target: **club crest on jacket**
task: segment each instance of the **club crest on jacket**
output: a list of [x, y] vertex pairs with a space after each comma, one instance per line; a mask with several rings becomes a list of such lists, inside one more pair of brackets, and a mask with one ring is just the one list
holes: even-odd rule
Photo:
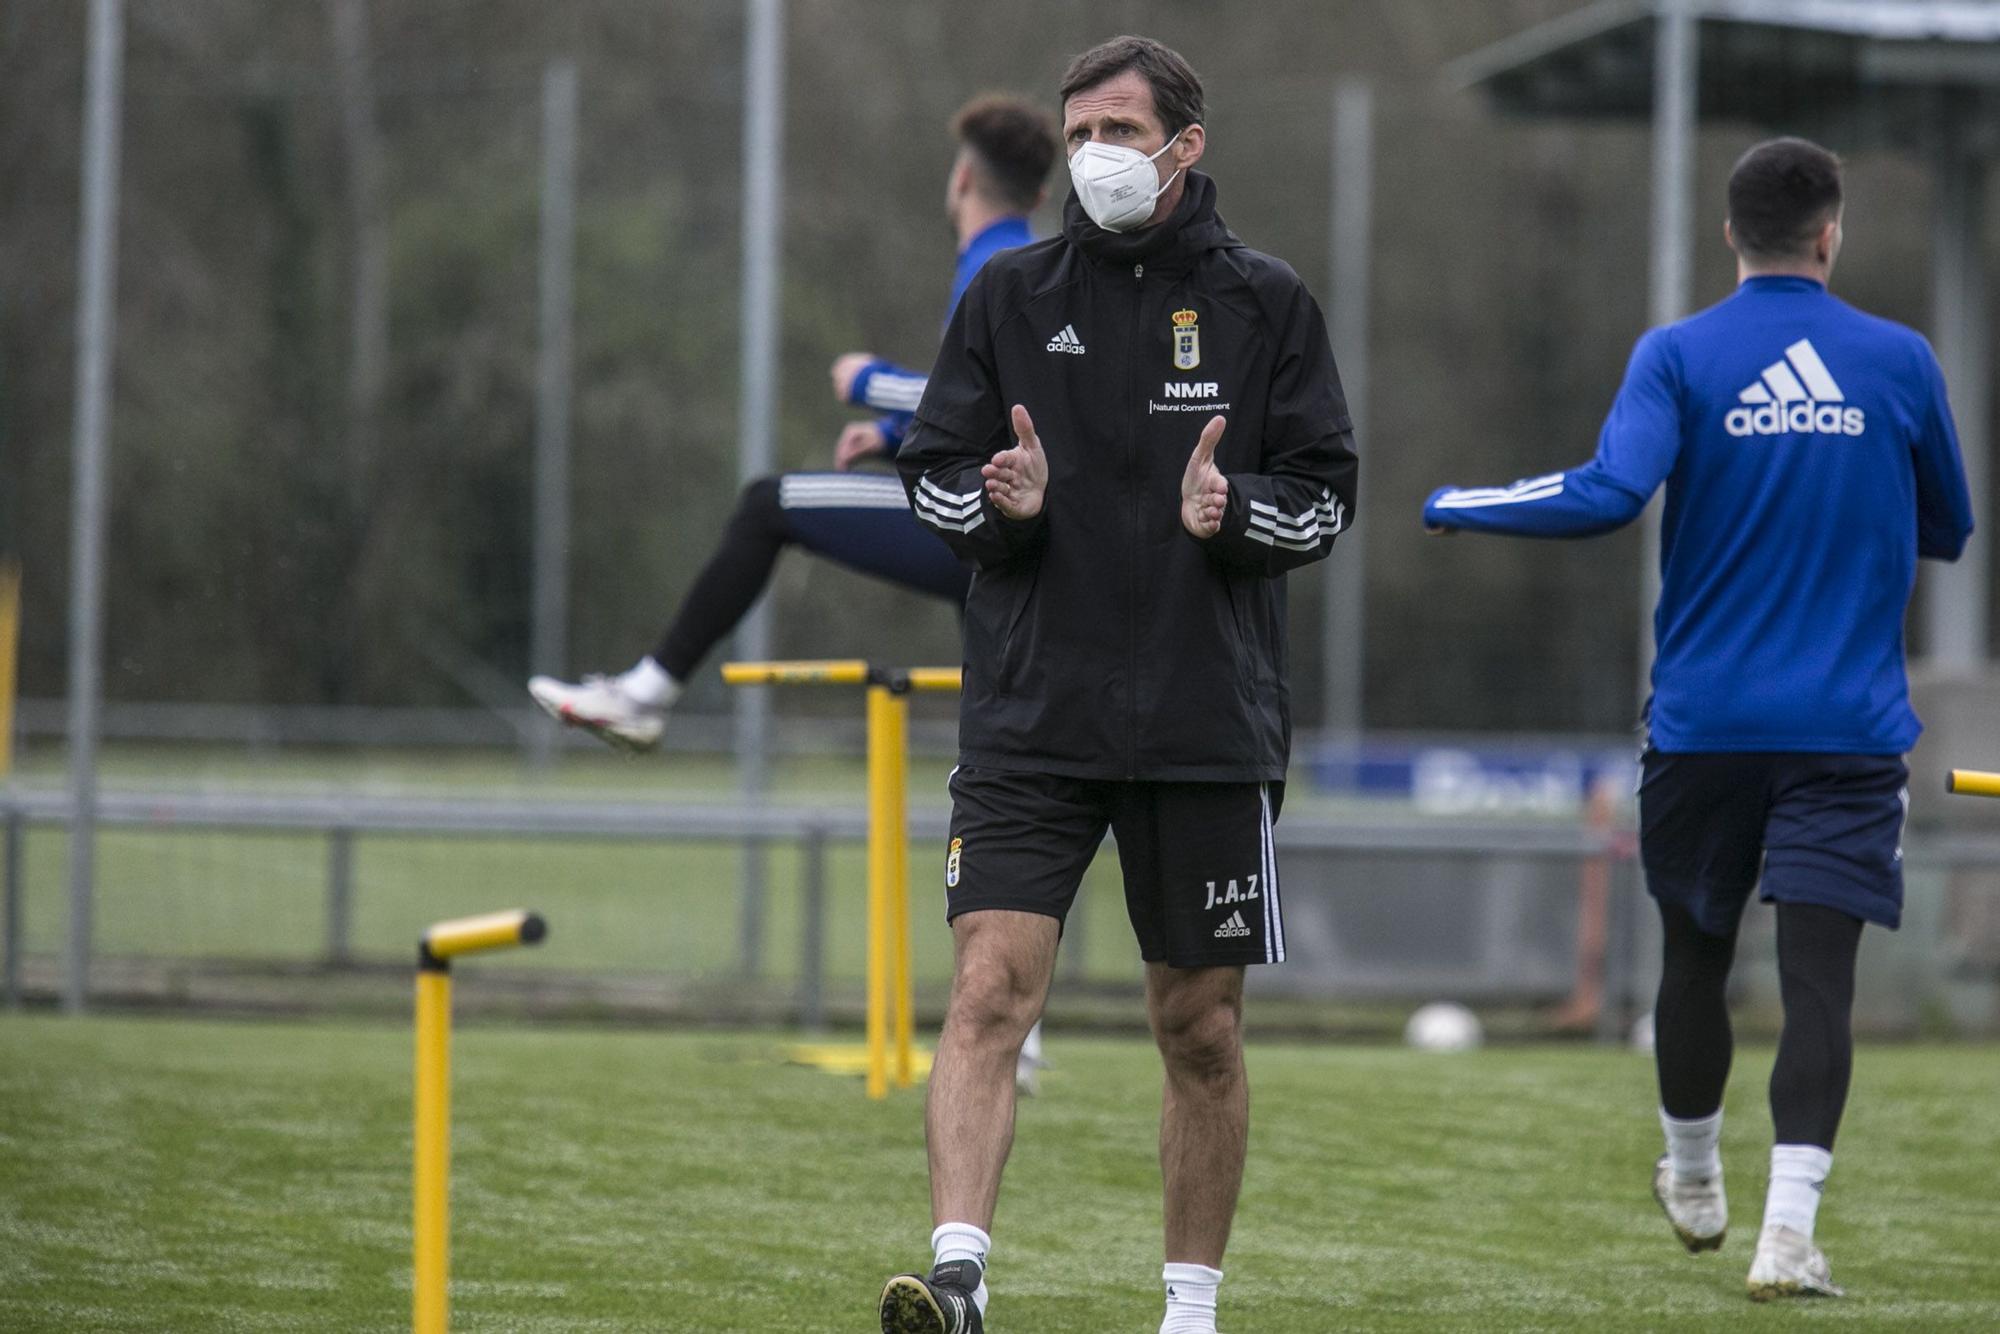
[[1191, 309], [1181, 309], [1172, 314], [1174, 346], [1173, 363], [1176, 368], [1184, 371], [1196, 369], [1200, 363], [1198, 313]]

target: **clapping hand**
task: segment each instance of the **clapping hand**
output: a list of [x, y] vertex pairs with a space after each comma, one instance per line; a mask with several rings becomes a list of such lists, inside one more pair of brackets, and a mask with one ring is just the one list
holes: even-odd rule
[[1181, 488], [1181, 520], [1188, 532], [1200, 540], [1212, 537], [1219, 531], [1228, 500], [1228, 482], [1214, 463], [1214, 453], [1226, 427], [1226, 418], [1216, 414], [1205, 426], [1187, 465]]
[[1008, 518], [1023, 520], [1035, 517], [1043, 508], [1048, 481], [1047, 460], [1026, 407], [1017, 404], [1012, 408], [1011, 423], [1016, 442], [1013, 447], [996, 453], [981, 470], [987, 496], [998, 510]]

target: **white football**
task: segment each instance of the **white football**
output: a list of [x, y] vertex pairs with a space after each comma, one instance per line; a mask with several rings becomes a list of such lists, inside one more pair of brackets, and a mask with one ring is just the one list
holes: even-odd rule
[[1463, 1005], [1447, 1002], [1434, 1002], [1422, 1006], [1411, 1015], [1406, 1025], [1404, 1037], [1407, 1045], [1418, 1049], [1434, 1051], [1460, 1051], [1478, 1048], [1483, 1038], [1481, 1026], [1475, 1014]]

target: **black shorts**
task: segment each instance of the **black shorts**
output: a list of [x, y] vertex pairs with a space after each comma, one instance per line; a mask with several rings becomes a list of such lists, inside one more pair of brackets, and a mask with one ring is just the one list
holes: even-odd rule
[[1064, 920], [1108, 828], [1117, 838], [1129, 914], [1144, 960], [1182, 968], [1279, 962], [1285, 947], [1272, 829], [1282, 804], [1283, 783], [1202, 783], [1087, 780], [960, 766], [950, 777], [953, 810], [946, 858], [947, 920], [969, 911], [1001, 909], [1036, 913]]
[[1761, 883], [1760, 897], [1768, 902], [1817, 904], [1894, 929], [1899, 924], [1903, 893], [1901, 834], [1907, 807], [1907, 767], [1897, 756], [1793, 753], [1663, 754], [1649, 750], [1643, 758], [1640, 793], [1641, 851], [1649, 891], [1662, 902], [1685, 908], [1709, 934], [1732, 935], [1750, 891]]

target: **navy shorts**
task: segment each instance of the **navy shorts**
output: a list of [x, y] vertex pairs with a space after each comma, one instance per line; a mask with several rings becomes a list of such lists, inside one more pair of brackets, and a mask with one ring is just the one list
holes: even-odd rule
[[963, 605], [969, 592], [973, 568], [958, 559], [939, 537], [916, 520], [900, 479], [892, 473], [863, 472], [829, 473], [789, 472], [779, 477], [779, 506], [788, 537], [801, 548], [863, 574]]
[[1641, 852], [1649, 890], [1657, 900], [1683, 908], [1711, 935], [1732, 935], [1751, 890], [1761, 882], [1760, 897], [1767, 902], [1815, 904], [1894, 929], [1899, 925], [1903, 894], [1901, 834], [1907, 810], [1907, 766], [1896, 756], [1789, 753], [1661, 753], [1649, 750], [1643, 757], [1640, 792]]
[[950, 777], [953, 810], [945, 866], [948, 920], [969, 911], [1000, 909], [1036, 913], [1064, 920], [1108, 828], [1118, 840], [1127, 909], [1144, 960], [1184, 968], [1280, 962], [1285, 944], [1272, 830], [1283, 800], [1283, 783], [1210, 783], [1089, 780], [961, 766]]

